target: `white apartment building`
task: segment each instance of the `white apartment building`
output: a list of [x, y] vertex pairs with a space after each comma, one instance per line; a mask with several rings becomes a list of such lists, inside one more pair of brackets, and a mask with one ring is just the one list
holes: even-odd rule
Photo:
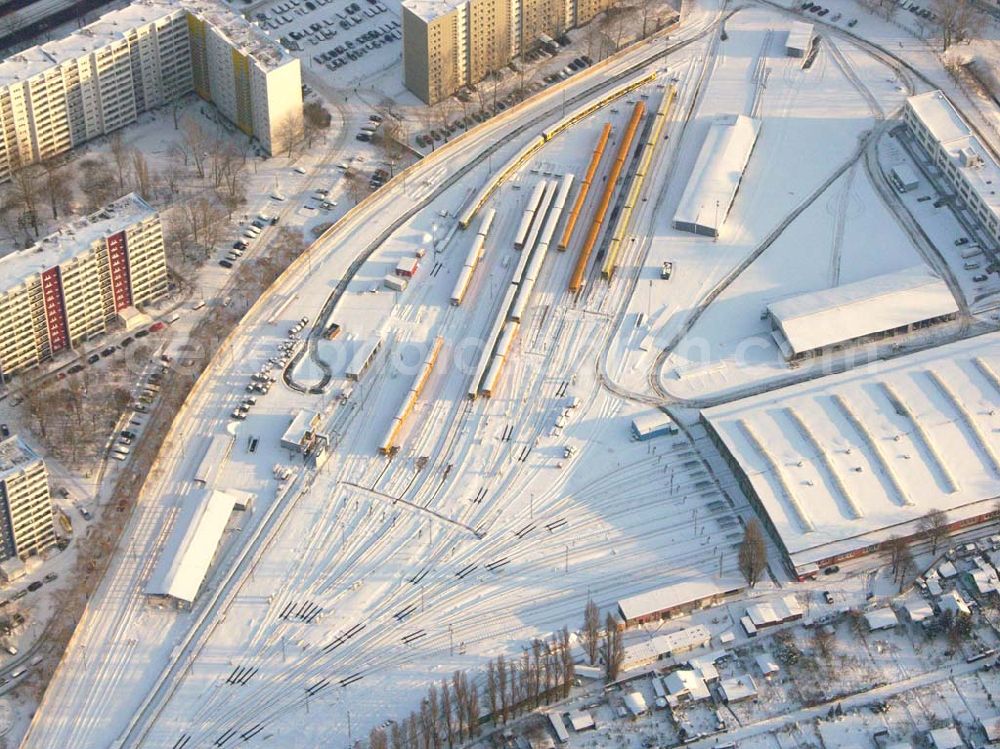
[[23, 559], [29, 556], [40, 554], [56, 544], [56, 539], [51, 500], [46, 468], [43, 460], [16, 435], [0, 442], [0, 561], [15, 557]]
[[133, 192], [87, 217], [74, 221], [31, 247], [0, 258], [0, 372], [7, 375], [38, 364], [105, 332], [124, 310], [152, 301], [167, 291], [167, 273], [161, 225], [158, 213]]
[[1000, 188], [1000, 166], [990, 150], [984, 145], [958, 111], [939, 89], [907, 98], [904, 120], [920, 143], [948, 178], [960, 198], [975, 213], [994, 241], [1000, 243], [1000, 196], [996, 193]]
[[301, 120], [301, 86], [299, 61], [256, 32], [250, 23], [212, 0], [186, 0], [178, 4], [163, 0], [137, 0], [129, 6], [106, 14], [95, 22], [60, 39], [39, 45], [0, 61], [0, 181], [8, 178], [15, 169], [58, 155], [86, 141], [132, 123], [143, 112], [165, 104], [193, 90], [216, 104], [222, 113], [272, 153], [283, 122]]

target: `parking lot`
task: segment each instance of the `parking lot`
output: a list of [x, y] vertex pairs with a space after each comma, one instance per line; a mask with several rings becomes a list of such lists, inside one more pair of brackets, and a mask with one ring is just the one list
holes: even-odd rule
[[257, 12], [253, 20], [262, 29], [300, 59], [306, 68], [318, 73], [326, 71], [326, 78], [334, 86], [350, 86], [365, 78], [374, 70], [379, 70], [400, 60], [402, 33], [398, 6], [389, 7], [380, 0], [360, 0], [349, 2], [342, 0], [283, 0]]

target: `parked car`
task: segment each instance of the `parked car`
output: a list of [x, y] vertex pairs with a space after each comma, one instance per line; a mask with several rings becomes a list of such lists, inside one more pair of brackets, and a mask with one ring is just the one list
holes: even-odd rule
[[99, 361], [101, 355], [97, 354], [93, 354], [87, 358], [87, 362], [90, 364], [94, 364]]
[[36, 591], [42, 587], [43, 583], [40, 581], [34, 581], [27, 586], [27, 590], [32, 592]]

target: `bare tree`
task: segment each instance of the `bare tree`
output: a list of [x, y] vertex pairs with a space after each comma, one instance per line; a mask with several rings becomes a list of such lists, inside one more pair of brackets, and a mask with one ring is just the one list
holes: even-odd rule
[[891, 573], [894, 580], [898, 579], [901, 563], [904, 558], [904, 554], [908, 552], [908, 540], [897, 536], [892, 536], [884, 545], [883, 550], [886, 556], [888, 562], [891, 566]]
[[560, 653], [562, 661], [563, 696], [564, 698], [569, 696], [570, 689], [575, 679], [575, 667], [572, 652], [570, 646], [569, 629], [565, 625], [560, 635]]
[[85, 206], [88, 212], [99, 209], [120, 195], [114, 173], [111, 168], [106, 162], [92, 158], [87, 158], [78, 163], [80, 172], [79, 185], [84, 196]]
[[147, 201], [152, 198], [152, 178], [150, 172], [149, 166], [144, 154], [140, 150], [136, 149], [132, 151], [132, 161], [131, 166], [133, 179], [136, 190], [141, 197]]
[[766, 545], [762, 530], [756, 518], [751, 518], [746, 524], [742, 541], [739, 548], [738, 561], [739, 568], [750, 587], [754, 587], [760, 580], [766, 568]]
[[277, 125], [273, 136], [272, 153], [282, 153], [290, 159], [298, 146], [302, 142], [304, 129], [303, 120], [303, 113], [293, 111], [284, 117]]
[[480, 725], [479, 723], [480, 713], [478, 689], [472, 684], [467, 683], [466, 690], [467, 694], [466, 705], [466, 709], [467, 713], [466, 720], [468, 727], [468, 731], [470, 738], [478, 736], [480, 731]]
[[500, 708], [501, 712], [500, 717], [501, 722], [506, 723], [509, 715], [508, 688], [507, 682], [508, 678], [507, 666], [503, 655], [502, 654], [497, 657], [497, 663], [496, 670], [497, 688], [500, 700]]
[[498, 704], [497, 679], [495, 662], [491, 659], [487, 665], [486, 686], [487, 700], [491, 715], [494, 722], [499, 726]]
[[349, 170], [344, 176], [345, 189], [355, 206], [369, 194], [370, 190], [367, 182], [361, 173], [355, 170]]
[[48, 198], [53, 220], [58, 220], [60, 211], [66, 211], [71, 201], [73, 192], [72, 187], [73, 182], [71, 174], [66, 170], [58, 166], [51, 159], [42, 165], [44, 172], [44, 190]]
[[405, 749], [406, 743], [406, 739], [402, 727], [399, 722], [393, 722], [390, 729], [391, 743], [392, 749]]
[[132, 148], [127, 144], [124, 141], [121, 131], [115, 131], [108, 137], [109, 147], [117, 172], [118, 186], [120, 194], [125, 192], [125, 179], [128, 168], [131, 162], [131, 156]]
[[210, 138], [196, 120], [185, 117], [181, 123], [182, 138], [180, 145], [183, 150], [185, 166], [190, 161], [194, 166], [199, 179], [204, 179], [206, 161], [209, 152]]
[[835, 635], [824, 626], [817, 626], [813, 632], [813, 645], [820, 658], [829, 666], [835, 653], [836, 639]]
[[592, 665], [596, 663], [600, 644], [600, 612], [598, 606], [593, 600], [588, 598], [584, 614], [583, 635], [584, 645], [589, 661]]
[[18, 221], [24, 228], [31, 227], [35, 238], [39, 237], [39, 211], [43, 197], [42, 193], [44, 184], [42, 169], [36, 165], [32, 165], [14, 172], [11, 176], [10, 190], [8, 194], [9, 204], [18, 214]]
[[902, 593], [908, 578], [914, 567], [914, 560], [911, 549], [907, 546], [903, 546], [900, 552], [899, 556], [897, 573], [896, 577], [899, 587], [899, 592]]
[[624, 661], [624, 645], [622, 636], [612, 615], [608, 613], [605, 620], [605, 669], [608, 682], [613, 682], [618, 678]]
[[452, 683], [455, 705], [455, 714], [457, 721], [457, 736], [460, 743], [465, 737], [466, 702], [467, 698], [466, 690], [467, 682], [465, 681], [463, 672], [456, 670], [452, 676]]
[[303, 109], [303, 124], [305, 140], [307, 147], [311, 147], [315, 138], [319, 136], [329, 128], [332, 122], [331, 114], [320, 103], [311, 101], [304, 104]]
[[441, 719], [444, 725], [449, 749], [453, 749], [454, 741], [454, 729], [452, 701], [449, 686], [447, 679], [442, 679], [441, 686]]
[[369, 749], [388, 749], [388, 741], [384, 730], [377, 727], [371, 729], [368, 743]]
[[937, 24], [941, 32], [943, 50], [947, 51], [952, 45], [968, 40], [979, 26], [983, 19], [982, 13], [976, 8], [972, 0], [934, 0], [934, 12], [937, 18]]
[[932, 547], [932, 555], [936, 554], [939, 544], [948, 534], [948, 527], [949, 523], [947, 513], [940, 509], [932, 509], [918, 520], [917, 527], [921, 535], [931, 541]]

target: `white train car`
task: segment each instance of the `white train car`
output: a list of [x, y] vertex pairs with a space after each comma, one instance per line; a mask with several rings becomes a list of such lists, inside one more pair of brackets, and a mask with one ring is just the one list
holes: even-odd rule
[[535, 213], [542, 198], [545, 189], [548, 184], [546, 180], [540, 180], [535, 186], [529, 198], [516, 234], [514, 244], [515, 249], [521, 249], [524, 245], [534, 218]]

